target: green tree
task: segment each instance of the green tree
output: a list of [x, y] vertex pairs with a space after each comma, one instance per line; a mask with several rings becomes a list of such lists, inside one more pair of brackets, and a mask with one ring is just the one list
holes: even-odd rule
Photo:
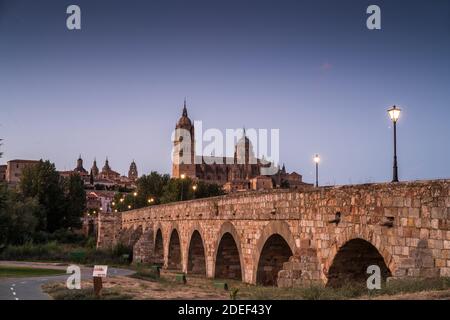
[[189, 187], [193, 184], [190, 178], [180, 179], [172, 178], [164, 188], [163, 190], [163, 194], [161, 198], [161, 203], [167, 203], [179, 201], [192, 199], [193, 197], [192, 189]]
[[84, 187], [84, 183], [79, 174], [73, 174], [63, 180], [65, 195], [65, 211], [61, 221], [61, 227], [66, 228], [77, 228], [81, 227], [81, 218], [86, 209], [86, 193]]
[[8, 243], [9, 226], [11, 225], [11, 218], [7, 211], [8, 194], [8, 190], [6, 184], [2, 183], [0, 183], [0, 248]]
[[41, 161], [37, 164], [24, 169], [19, 186], [22, 194], [25, 198], [36, 198], [43, 209], [38, 219], [38, 229], [53, 232], [63, 226], [63, 224], [65, 213], [65, 197], [63, 189], [61, 185], [60, 177], [53, 164], [48, 161], [39, 160]]
[[[174, 179], [176, 178], [170, 180], [163, 190], [163, 195], [161, 199], [161, 203], [166, 203], [178, 201], [183, 200], [190, 200], [196, 198], [203, 198], [217, 196], [224, 194], [222, 187], [218, 184], [200, 181], [196, 182], [189, 178], [181, 179]], [[193, 189], [195, 184], [195, 190]]]
[[197, 188], [195, 192], [195, 198], [202, 198], [218, 196], [225, 194], [223, 188], [219, 185], [215, 183], [209, 183], [201, 181], [199, 181], [197, 185]]
[[38, 217], [42, 209], [37, 200], [33, 198], [24, 198], [16, 192], [9, 190], [6, 185], [2, 184], [0, 187], [0, 247], [9, 244], [22, 244], [31, 240], [36, 230], [38, 223], [37, 215]]
[[[144, 175], [139, 178], [136, 183], [138, 188], [136, 189], [137, 195], [135, 201], [135, 206], [140, 208], [141, 207], [147, 206], [150, 204], [156, 204], [160, 203], [164, 188], [170, 180], [170, 176], [167, 174], [162, 175], [154, 171], [153, 171], [148, 175]], [[153, 199], [153, 202], [149, 203], [149, 199]]]

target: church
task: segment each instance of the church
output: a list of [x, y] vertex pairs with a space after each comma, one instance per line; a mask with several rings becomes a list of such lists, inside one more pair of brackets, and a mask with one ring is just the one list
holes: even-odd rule
[[[244, 130], [243, 135], [235, 146], [234, 155], [232, 158], [228, 157], [218, 157], [198, 155], [195, 154], [195, 131], [194, 124], [188, 116], [185, 100], [181, 116], [175, 126], [175, 135], [173, 152], [172, 177], [177, 178], [188, 177], [196, 181], [201, 181], [215, 183], [221, 185], [226, 192], [280, 188], [299, 188], [312, 186], [302, 182], [302, 176], [295, 172], [287, 173], [284, 164], [282, 168], [278, 167], [275, 174], [269, 175], [264, 175], [261, 169], [272, 167], [271, 163], [263, 159], [256, 158], [251, 141], [246, 135]], [[183, 160], [186, 156], [183, 157], [183, 148], [180, 147], [183, 140], [182, 130], [189, 132], [191, 141], [187, 143], [190, 161], [186, 164]]]

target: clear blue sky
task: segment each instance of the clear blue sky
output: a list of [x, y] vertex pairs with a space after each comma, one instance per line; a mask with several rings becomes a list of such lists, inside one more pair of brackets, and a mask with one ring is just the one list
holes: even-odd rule
[[[44, 158], [55, 162], [58, 169], [72, 169], [80, 152], [88, 169], [96, 156], [100, 167], [108, 155], [112, 168], [125, 174], [132, 159], [136, 160], [140, 174], [151, 171], [170, 172], [171, 131], [180, 115], [183, 99], [187, 96], [189, 114], [193, 120], [202, 120], [204, 128], [280, 128], [281, 162], [285, 162], [288, 170], [302, 173], [306, 181], [314, 181], [312, 157], [315, 152], [322, 154], [321, 183], [342, 184], [391, 180], [392, 167], [392, 128], [385, 109], [395, 103], [404, 109], [398, 128], [400, 179], [450, 178], [450, 2], [445, 0], [423, 1], [316, 1], [259, 0], [61, 1], [0, 0], [0, 138], [4, 138], [2, 163], [15, 158], [35, 159]], [[82, 31], [66, 30], [66, 7], [71, 4], [79, 4], [82, 11]], [[366, 27], [366, 7], [377, 3], [382, 9], [382, 31], [369, 31]]]

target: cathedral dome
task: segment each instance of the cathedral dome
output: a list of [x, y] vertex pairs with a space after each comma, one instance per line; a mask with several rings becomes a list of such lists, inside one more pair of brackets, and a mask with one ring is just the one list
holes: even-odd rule
[[181, 128], [190, 127], [192, 125], [191, 121], [188, 117], [182, 116], [179, 120], [177, 124], [177, 127], [183, 127]]
[[189, 129], [192, 127], [192, 123], [188, 116], [186, 105], [186, 99], [184, 102], [183, 112], [182, 110], [182, 115], [178, 121], [176, 127], [177, 128], [182, 128]]

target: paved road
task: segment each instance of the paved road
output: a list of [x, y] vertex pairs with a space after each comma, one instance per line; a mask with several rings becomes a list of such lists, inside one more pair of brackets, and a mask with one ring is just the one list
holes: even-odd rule
[[[65, 282], [71, 274], [65, 274], [65, 275], [38, 277], [22, 278], [0, 278], [0, 300], [51, 300], [51, 297], [42, 291], [41, 286], [48, 282]], [[54, 269], [61, 269], [64, 273], [67, 267], [59, 264], [48, 264], [24, 262], [7, 262], [1, 261], [0, 265], [8, 265], [32, 267], [44, 267]], [[132, 270], [113, 268], [108, 268], [108, 277], [119, 276], [124, 276], [132, 274]], [[81, 276], [82, 280], [92, 279], [92, 268], [86, 267], [81, 267]]]

